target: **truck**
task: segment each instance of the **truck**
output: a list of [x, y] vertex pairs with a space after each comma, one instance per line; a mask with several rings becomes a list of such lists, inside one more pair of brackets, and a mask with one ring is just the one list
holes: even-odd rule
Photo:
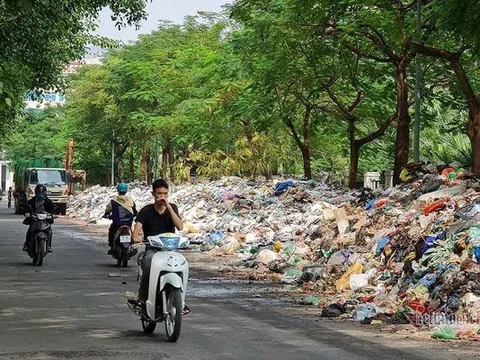
[[68, 198], [67, 172], [62, 161], [48, 158], [39, 158], [35, 159], [21, 159], [16, 162], [15, 167], [14, 179], [15, 185], [14, 196], [15, 214], [24, 214], [27, 209], [26, 203], [35, 195], [34, 190], [37, 185], [42, 184], [46, 186], [47, 190], [47, 195], [53, 202], [55, 206], [55, 213], [65, 215], [66, 213]]

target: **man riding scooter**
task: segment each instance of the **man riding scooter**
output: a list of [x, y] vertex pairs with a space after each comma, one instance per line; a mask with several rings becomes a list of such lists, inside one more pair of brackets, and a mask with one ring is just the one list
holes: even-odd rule
[[124, 183], [120, 183], [117, 187], [118, 195], [110, 201], [107, 205], [104, 216], [106, 218], [110, 217], [113, 221], [109, 229], [108, 240], [110, 249], [108, 251], [108, 255], [113, 255], [114, 237], [120, 227], [126, 225], [131, 228], [134, 217], [137, 216], [137, 211], [135, 201], [125, 194], [128, 192], [128, 184]]
[[[142, 271], [142, 275], [140, 283], [139, 294], [135, 309], [140, 312], [145, 312], [145, 303], [148, 297], [149, 280], [152, 261], [155, 254], [158, 250], [149, 247], [147, 240], [148, 237], [164, 233], [174, 233], [176, 229], [181, 231], [183, 228], [183, 222], [179, 214], [178, 208], [174, 203], [169, 203], [168, 198], [169, 187], [167, 182], [161, 178], [153, 182], [152, 187], [152, 194], [154, 198], [154, 203], [146, 206], [141, 209], [137, 217], [133, 236], [136, 243], [144, 243], [147, 247], [141, 263]], [[191, 312], [189, 308], [186, 304], [183, 313], [185, 315]], [[140, 234], [143, 233], [143, 238]]]
[[[42, 184], [38, 184], [35, 189], [35, 196], [27, 202], [27, 211], [25, 214], [26, 218], [23, 223], [30, 226], [30, 215], [32, 214], [42, 212], [53, 213], [55, 207], [53, 202], [47, 197], [47, 190], [46, 186]], [[28, 242], [33, 233], [30, 227], [29, 228], [26, 235], [26, 239], [23, 247], [23, 251], [28, 251]], [[48, 229], [48, 234], [47, 251], [52, 252], [51, 246], [52, 242], [52, 235], [51, 228]]]

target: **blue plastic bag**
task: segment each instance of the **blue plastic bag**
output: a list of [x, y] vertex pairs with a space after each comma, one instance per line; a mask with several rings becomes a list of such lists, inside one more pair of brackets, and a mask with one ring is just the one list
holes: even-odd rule
[[212, 242], [217, 245], [220, 244], [221, 240], [223, 240], [225, 236], [223, 232], [221, 231], [212, 231], [209, 233], [209, 237]]
[[378, 242], [376, 250], [376, 255], [378, 256], [382, 253], [383, 249], [387, 246], [391, 239], [390, 235], [385, 237], [381, 238]]
[[474, 253], [477, 263], [480, 263], [480, 246], [478, 246], [474, 248]]
[[435, 245], [435, 241], [445, 239], [446, 233], [445, 231], [441, 232], [441, 233], [427, 237], [424, 243], [423, 252], [424, 253]]
[[422, 284], [429, 288], [433, 286], [435, 283], [437, 279], [437, 274], [435, 273], [431, 273], [426, 275], [425, 276], [417, 282], [420, 284]]
[[288, 180], [288, 181], [277, 183], [275, 190], [275, 196], [279, 196], [285, 192], [289, 188], [294, 186], [294, 182], [292, 180]]
[[371, 199], [373, 200], [370, 200], [366, 206], [366, 210], [370, 210], [375, 204], [376, 203], [376, 199]]

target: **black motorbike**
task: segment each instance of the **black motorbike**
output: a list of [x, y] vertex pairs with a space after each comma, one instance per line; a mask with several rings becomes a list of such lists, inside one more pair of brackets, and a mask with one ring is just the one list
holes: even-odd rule
[[114, 238], [113, 256], [117, 261], [117, 266], [127, 267], [129, 259], [137, 253], [137, 250], [132, 248], [133, 243], [131, 227], [127, 226], [122, 226], [116, 233]]
[[[122, 225], [117, 231], [114, 236], [113, 240], [112, 257], [117, 260], [117, 266], [128, 267], [128, 261], [137, 253], [137, 249], [132, 248], [133, 242], [133, 234], [130, 226], [126, 225]], [[111, 219], [113, 217], [109, 216], [107, 218]]]
[[33, 260], [33, 264], [39, 266], [43, 266], [44, 257], [48, 254], [47, 248], [49, 240], [48, 237], [51, 236], [51, 225], [53, 222], [54, 216], [51, 214], [46, 212], [32, 213], [28, 219], [30, 224], [30, 228], [31, 234], [28, 240], [28, 254]]

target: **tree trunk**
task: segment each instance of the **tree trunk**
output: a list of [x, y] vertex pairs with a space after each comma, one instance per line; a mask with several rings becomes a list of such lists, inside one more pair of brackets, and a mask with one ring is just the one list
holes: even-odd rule
[[408, 89], [407, 69], [406, 58], [404, 57], [397, 65], [396, 75], [397, 77], [397, 129], [395, 149], [394, 178], [393, 180], [395, 185], [399, 183], [399, 177], [403, 167], [408, 163], [409, 155], [409, 140], [410, 120], [408, 98]]
[[355, 137], [355, 119], [351, 117], [348, 121], [348, 128], [350, 148], [350, 160], [349, 173], [348, 184], [349, 188], [354, 189], [356, 186], [356, 182], [358, 170], [359, 154], [359, 150], [360, 146], [357, 143]]
[[471, 142], [472, 150], [472, 166], [471, 171], [472, 169], [473, 174], [477, 176], [480, 175], [480, 108], [474, 109], [469, 109], [469, 117], [468, 124], [467, 133]]
[[168, 158], [170, 170], [170, 180], [173, 184], [174, 183], [176, 179], [175, 174], [175, 165], [174, 150], [172, 146], [170, 144], [168, 147]]
[[142, 149], [141, 155], [140, 168], [140, 181], [142, 182], [146, 182], [147, 180], [147, 166], [148, 162], [147, 155], [147, 150], [145, 146]]
[[162, 179], [166, 179], [167, 175], [168, 159], [168, 150], [167, 148], [163, 148], [162, 151], [162, 160], [161, 177]]
[[304, 174], [307, 179], [311, 179], [312, 177], [311, 165], [310, 148], [310, 121], [312, 108], [309, 106], [307, 106], [303, 121], [303, 128], [304, 148], [302, 151], [303, 160], [304, 164]]
[[303, 146], [301, 150], [302, 154], [303, 161], [304, 173], [305, 178], [310, 179], [312, 178], [311, 164], [310, 149], [309, 147]]
[[147, 167], [147, 184], [150, 185], [152, 184], [153, 172], [151, 155], [151, 151], [149, 147], [146, 151]]
[[125, 180], [125, 175], [123, 157], [120, 157], [118, 160], [118, 167], [119, 181], [124, 182]]
[[134, 147], [133, 142], [131, 139], [129, 145], [130, 149], [129, 162], [129, 176], [130, 182], [133, 182], [135, 177], [134, 170]]
[[303, 143], [299, 136], [292, 121], [289, 117], [284, 117], [283, 119], [290, 131], [290, 133], [301, 152], [303, 160], [304, 174], [305, 178], [310, 179], [312, 178], [311, 164], [310, 149], [310, 121], [312, 108], [310, 105], [306, 105], [303, 120]]

